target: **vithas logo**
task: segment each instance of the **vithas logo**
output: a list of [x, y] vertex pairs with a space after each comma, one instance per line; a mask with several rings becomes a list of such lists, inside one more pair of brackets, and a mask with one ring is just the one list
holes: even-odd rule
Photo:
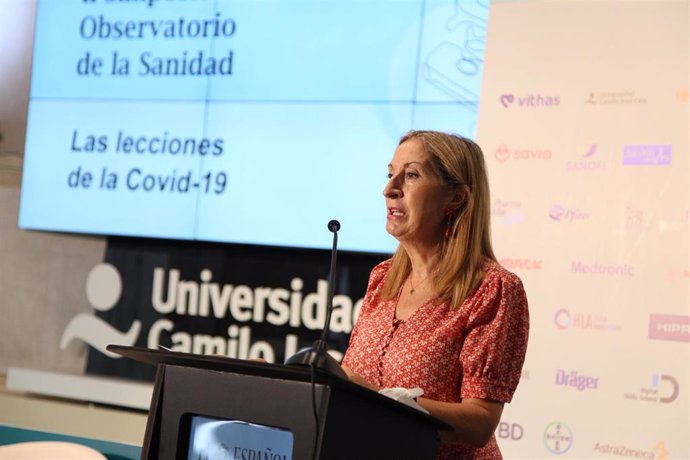
[[551, 107], [560, 105], [560, 96], [545, 95], [537, 93], [533, 93], [521, 96], [516, 96], [511, 93], [501, 94], [499, 100], [502, 106], [507, 109], [511, 107], [530, 108]]

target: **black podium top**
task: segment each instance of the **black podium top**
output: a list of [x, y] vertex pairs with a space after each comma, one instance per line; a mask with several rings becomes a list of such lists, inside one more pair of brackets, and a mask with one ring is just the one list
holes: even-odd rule
[[[310, 368], [305, 366], [289, 366], [256, 361], [235, 359], [223, 356], [211, 355], [204, 355], [146, 348], [115, 345], [108, 345], [106, 350], [137, 361], [154, 366], [163, 365], [173, 365], [271, 378], [304, 382], [310, 382], [312, 378], [312, 372]], [[434, 417], [362, 386], [326, 373], [316, 368], [314, 374], [314, 382], [328, 385], [334, 388], [374, 400], [379, 404], [390, 407], [409, 416], [417, 417], [433, 425], [439, 430], [451, 431], [452, 427], [446, 423]]]

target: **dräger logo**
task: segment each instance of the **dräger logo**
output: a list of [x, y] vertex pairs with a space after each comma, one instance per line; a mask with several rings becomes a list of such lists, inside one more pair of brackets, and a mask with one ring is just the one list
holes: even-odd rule
[[571, 208], [565, 207], [559, 204], [554, 204], [551, 208], [549, 212], [549, 218], [555, 221], [571, 223], [576, 220], [584, 220], [588, 219], [591, 215], [591, 213], [583, 211], [577, 208]]
[[620, 331], [622, 327], [618, 324], [612, 323], [607, 316], [599, 314], [594, 315], [589, 313], [577, 312], [572, 312], [567, 309], [558, 309], [554, 316], [554, 322], [557, 328], [565, 330], [566, 329], [596, 330], [610, 332]]
[[566, 161], [566, 170], [569, 172], [586, 172], [601, 171], [606, 169], [606, 162], [600, 159], [598, 155], [598, 147], [596, 143], [577, 150], [577, 159]]
[[505, 268], [509, 270], [542, 270], [542, 260], [531, 259], [525, 258], [504, 258], [499, 260], [499, 264]]
[[651, 385], [641, 387], [636, 391], [628, 392], [624, 394], [624, 399], [628, 400], [641, 401], [656, 403], [672, 403], [678, 398], [680, 391], [680, 386], [677, 379], [671, 375], [663, 374], [652, 374]]
[[495, 157], [499, 163], [504, 163], [511, 159], [515, 161], [534, 160], [550, 160], [552, 157], [552, 151], [549, 149], [526, 149], [519, 148], [511, 149], [505, 144], [500, 144], [495, 153]]
[[628, 166], [666, 166], [671, 164], [672, 154], [672, 145], [625, 145], [623, 153], [623, 165]]
[[505, 109], [511, 107], [516, 103], [516, 107], [524, 108], [547, 107], [557, 106], [560, 105], [560, 96], [554, 96], [539, 94], [538, 93], [521, 96], [516, 96], [510, 93], [500, 95], [499, 100]]
[[580, 374], [575, 370], [568, 372], [563, 369], [558, 369], [556, 373], [556, 386], [566, 386], [575, 388], [580, 391], [583, 391], [587, 389], [597, 389], [599, 380], [599, 378]]
[[649, 339], [666, 340], [671, 341], [690, 342], [690, 316], [684, 315], [658, 314], [651, 314], [649, 325]]
[[619, 265], [610, 265], [595, 263], [585, 263], [581, 261], [573, 261], [571, 264], [571, 272], [575, 273], [586, 274], [630, 277], [634, 276], [633, 267], [627, 264]]

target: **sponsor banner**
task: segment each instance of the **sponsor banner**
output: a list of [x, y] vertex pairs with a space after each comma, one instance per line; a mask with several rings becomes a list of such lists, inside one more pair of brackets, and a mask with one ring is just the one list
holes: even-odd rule
[[[104, 263], [94, 267], [87, 280], [87, 297], [94, 308], [94, 314], [83, 314], [73, 318], [63, 333], [63, 346], [73, 340], [80, 340], [90, 345], [86, 372], [95, 374], [152, 380], [155, 372], [154, 368], [109, 353], [105, 349], [108, 343], [153, 348], [165, 347], [175, 351], [219, 355], [242, 359], [263, 358], [270, 362], [282, 362], [301, 348], [311, 345], [320, 335], [326, 315], [330, 251], [302, 250], [264, 247], [114, 238], [109, 240]], [[340, 358], [345, 349], [366, 288], [370, 270], [386, 256], [339, 253], [333, 310], [328, 338], [333, 354]]]
[[690, 342], [690, 316], [684, 315], [656, 314], [651, 314], [649, 325], [649, 339]]

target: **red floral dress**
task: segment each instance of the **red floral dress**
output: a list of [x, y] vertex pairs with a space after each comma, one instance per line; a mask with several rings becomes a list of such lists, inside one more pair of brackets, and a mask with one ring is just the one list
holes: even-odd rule
[[[421, 387], [424, 391], [423, 397], [446, 402], [459, 402], [464, 398], [478, 398], [506, 402], [510, 402], [519, 381], [527, 347], [529, 323], [527, 299], [520, 279], [493, 261], [484, 262], [484, 279], [479, 288], [456, 309], [450, 309], [448, 303], [440, 299], [431, 299], [423, 304], [405, 321], [395, 319], [395, 313], [398, 297], [385, 301], [381, 300], [380, 294], [392, 262], [387, 260], [375, 267], [371, 273], [367, 290], [343, 363], [368, 381], [381, 387]], [[502, 459], [494, 435], [487, 445], [479, 449], [457, 443], [441, 443], [438, 459]]]

